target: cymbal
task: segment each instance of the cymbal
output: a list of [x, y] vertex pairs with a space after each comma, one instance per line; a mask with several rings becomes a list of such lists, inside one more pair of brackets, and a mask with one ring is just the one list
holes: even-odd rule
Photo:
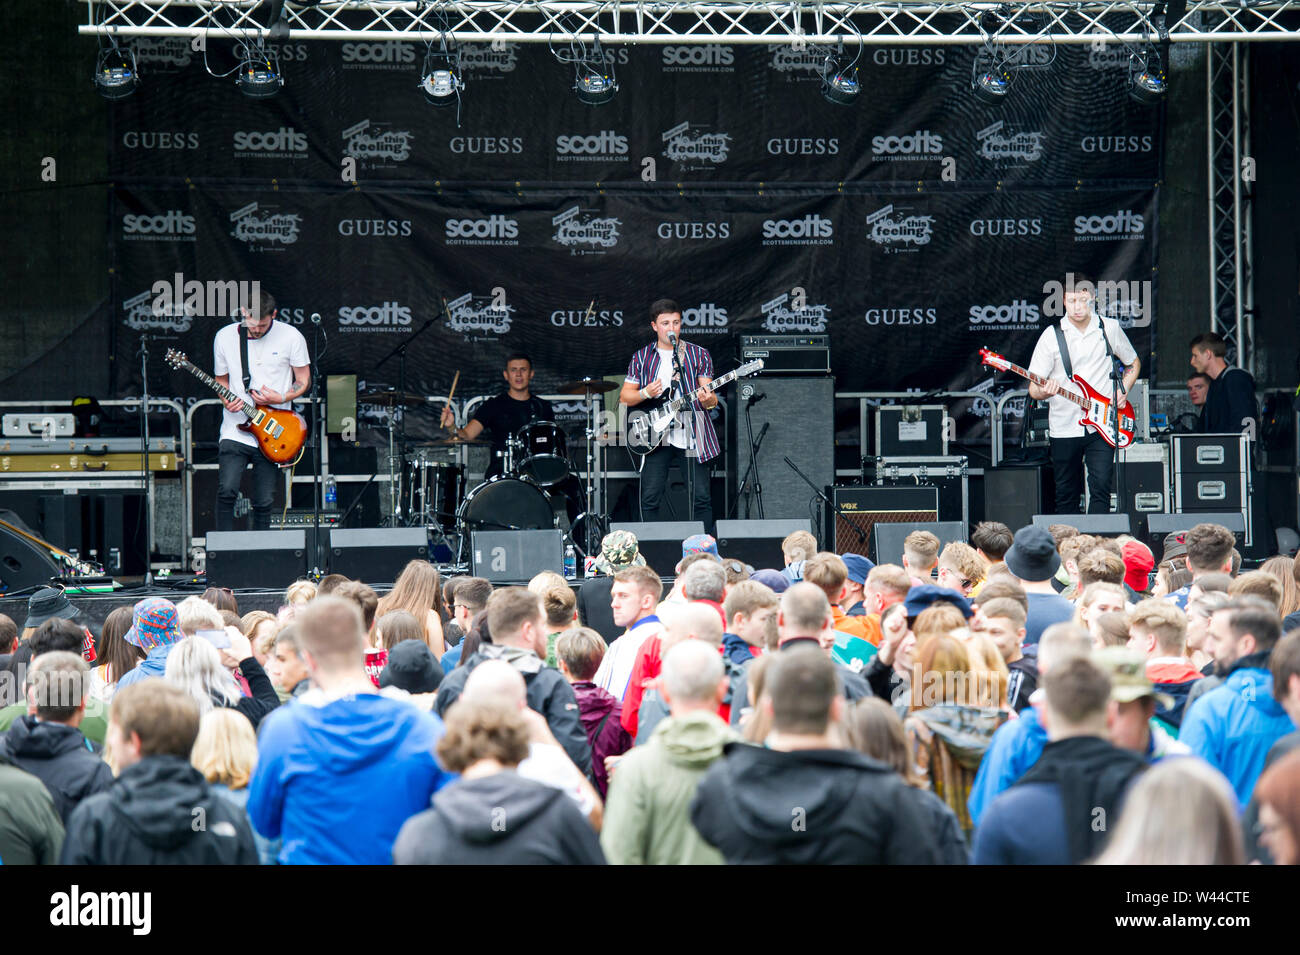
[[409, 446], [411, 447], [439, 448], [444, 447], [471, 446], [479, 446], [490, 445], [492, 441], [481, 439], [464, 439], [455, 437], [451, 437]]
[[373, 403], [391, 406], [399, 405], [410, 406], [418, 406], [428, 404], [427, 396], [390, 390], [371, 390], [358, 395], [359, 399]]
[[556, 389], [558, 393], [573, 395], [602, 393], [617, 389], [618, 385], [603, 379], [584, 377], [583, 379], [562, 384]]

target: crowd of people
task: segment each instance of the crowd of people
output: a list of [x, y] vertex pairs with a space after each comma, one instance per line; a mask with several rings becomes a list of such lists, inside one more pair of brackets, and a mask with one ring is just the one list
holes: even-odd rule
[[442, 580], [434, 564], [413, 560], [387, 594], [339, 575], [290, 583], [279, 611], [239, 613], [236, 594], [216, 588], [176, 601], [153, 596], [113, 611], [96, 633], [59, 589], [33, 594], [23, 627], [0, 615], [0, 861], [5, 864], [314, 863], [355, 864], [540, 863], [1297, 864], [1300, 854], [1300, 567], [1284, 555], [1243, 571], [1231, 532], [1209, 523], [1164, 539], [1159, 560], [1139, 539], [1090, 537], [1069, 526], [1011, 528], [986, 521], [963, 543], [915, 530], [888, 563], [822, 551], [811, 533], [791, 534], [771, 568], [755, 569], [719, 553], [713, 537], [688, 537], [675, 568], [648, 568], [631, 533], [608, 534], [593, 576], [577, 587], [552, 572], [515, 587], [464, 576]]

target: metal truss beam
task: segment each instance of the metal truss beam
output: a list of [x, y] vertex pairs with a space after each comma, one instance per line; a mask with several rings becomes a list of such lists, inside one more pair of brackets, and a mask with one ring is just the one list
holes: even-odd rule
[[[812, 2], [707, 2], [684, 0], [590, 2], [586, 0], [456, 0], [433, 2], [422, 0], [287, 0], [283, 16], [293, 40], [431, 40], [447, 33], [464, 42], [542, 42], [599, 36], [603, 43], [743, 44], [856, 43], [934, 45], [1053, 42], [1078, 44], [1121, 41], [1135, 44], [1167, 30], [1170, 42], [1233, 42], [1300, 39], [1300, 0], [1188, 0], [1185, 15], [1174, 24], [1165, 24], [1165, 4], [1143, 0], [1078, 0], [1074, 2], [994, 3], [963, 0]], [[121, 36], [198, 37], [222, 30], [243, 31], [266, 29], [267, 0], [86, 0], [88, 16], [79, 33]]]

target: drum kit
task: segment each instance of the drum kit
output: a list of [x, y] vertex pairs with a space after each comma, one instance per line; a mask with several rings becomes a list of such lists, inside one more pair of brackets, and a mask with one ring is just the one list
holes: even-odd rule
[[[390, 426], [390, 463], [396, 476], [389, 518], [391, 526], [427, 526], [435, 549], [440, 543], [463, 561], [468, 553], [471, 532], [476, 530], [559, 529], [581, 557], [597, 554], [607, 527], [603, 516], [588, 510], [589, 501], [605, 500], [604, 476], [597, 464], [598, 426], [594, 396], [619, 387], [602, 379], [586, 378], [561, 385], [556, 393], [585, 396], [592, 411], [585, 429], [586, 466], [585, 479], [569, 449], [567, 432], [555, 421], [531, 420], [504, 441], [504, 450], [496, 452], [495, 473], [467, 491], [466, 457], [458, 449], [493, 445], [489, 440], [448, 437], [408, 447], [403, 454], [397, 450]], [[385, 392], [372, 396], [391, 404], [426, 404], [426, 397]]]

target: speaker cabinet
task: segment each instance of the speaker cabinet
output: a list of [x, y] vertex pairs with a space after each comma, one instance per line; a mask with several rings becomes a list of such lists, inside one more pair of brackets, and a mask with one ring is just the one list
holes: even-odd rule
[[289, 583], [303, 576], [307, 572], [306, 535], [303, 530], [260, 530], [256, 531], [209, 531], [206, 537], [206, 573], [209, 586], [251, 589], [281, 590]]
[[471, 535], [471, 571], [474, 576], [482, 577], [496, 584], [524, 584], [541, 571], [548, 570], [563, 574], [563, 549], [561, 532], [555, 529], [538, 530], [473, 531]]
[[1035, 515], [1032, 522], [1036, 526], [1046, 528], [1054, 524], [1064, 524], [1074, 527], [1082, 533], [1091, 535], [1111, 537], [1131, 533], [1131, 522], [1128, 514], [1118, 513], [1116, 514], [1043, 514]]
[[331, 529], [329, 533], [330, 559], [330, 572], [361, 580], [372, 586], [393, 583], [411, 560], [428, 560], [428, 531], [423, 527], [393, 528]]
[[1153, 541], [1152, 546], [1153, 552], [1161, 553], [1164, 539], [1170, 533], [1185, 533], [1198, 524], [1205, 523], [1221, 525], [1233, 533], [1236, 540], [1237, 550], [1242, 551], [1247, 547], [1246, 536], [1247, 524], [1243, 513], [1235, 511], [1231, 512], [1196, 512], [1184, 514], [1152, 514], [1148, 516], [1148, 531]]
[[1013, 531], [1032, 523], [1035, 515], [1043, 512], [1045, 503], [1054, 499], [1050, 468], [1034, 466], [1030, 467], [1003, 467], [986, 469], [984, 473], [984, 520], [1003, 523]]
[[[49, 585], [51, 579], [60, 576], [60, 569], [48, 553], [7, 526], [0, 525], [0, 591], [7, 592]], [[0, 518], [12, 527], [29, 533], [33, 533], [14, 512], [0, 509]]]
[[[812, 490], [782, 459], [788, 456], [819, 489], [834, 484], [834, 380], [829, 377], [773, 377], [761, 375], [747, 380], [764, 399], [759, 402], [747, 401], [734, 392], [729, 401], [733, 412], [729, 415], [728, 470], [733, 488], [737, 490], [750, 462], [745, 417], [746, 405], [750, 406], [753, 432], [756, 439], [765, 424], [769, 426], [757, 458], [765, 519], [803, 519], [807, 517]], [[715, 511], [723, 512], [715, 500]]]
[[943, 522], [918, 522], [896, 523], [878, 522], [873, 525], [873, 551], [870, 558], [877, 563], [889, 563], [901, 565], [905, 538], [915, 531], [928, 531], [938, 537], [940, 544], [940, 550], [949, 543], [956, 541], [965, 543], [967, 539], [966, 527], [962, 522], [947, 521]]
[[721, 557], [738, 559], [758, 569], [784, 567], [781, 545], [784, 538], [797, 531], [813, 532], [810, 519], [798, 520], [721, 520], [717, 522], [717, 542]]
[[674, 522], [641, 523], [611, 523], [611, 531], [626, 530], [636, 535], [640, 552], [649, 567], [661, 576], [672, 576], [675, 568], [682, 556], [682, 541], [691, 536], [706, 533], [702, 522], [686, 521]]
[[832, 548], [837, 554], [852, 553], [867, 555], [871, 549], [873, 527], [878, 523], [915, 524], [939, 521], [939, 491], [935, 486], [871, 485], [858, 487], [838, 487], [832, 489], [833, 510], [828, 516]]

